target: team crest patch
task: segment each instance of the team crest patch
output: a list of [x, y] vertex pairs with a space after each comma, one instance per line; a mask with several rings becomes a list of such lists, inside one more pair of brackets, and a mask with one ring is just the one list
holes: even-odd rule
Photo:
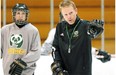
[[20, 48], [21, 47], [23, 43], [23, 39], [21, 34], [12, 34], [10, 40], [10, 45], [15, 48]]
[[77, 31], [75, 31], [73, 35], [73, 37], [78, 37], [79, 32]]

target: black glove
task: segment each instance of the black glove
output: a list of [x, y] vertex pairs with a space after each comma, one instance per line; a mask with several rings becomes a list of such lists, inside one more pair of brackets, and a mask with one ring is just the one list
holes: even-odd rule
[[102, 61], [104, 63], [111, 60], [111, 55], [107, 53], [107, 52], [102, 50], [98, 50], [98, 54], [96, 54], [104, 57], [102, 58], [96, 58]]
[[53, 62], [51, 65], [51, 69], [53, 73], [52, 75], [69, 75], [67, 71], [62, 69], [61, 64], [57, 61]]
[[21, 75], [22, 71], [26, 68], [27, 64], [23, 61], [20, 59], [16, 59], [10, 66], [9, 74], [12, 75]]
[[92, 36], [91, 37], [91, 38], [95, 38], [100, 35], [103, 31], [103, 26], [104, 22], [100, 20], [94, 20], [90, 22], [89, 23], [88, 30], [87, 31], [88, 35]]

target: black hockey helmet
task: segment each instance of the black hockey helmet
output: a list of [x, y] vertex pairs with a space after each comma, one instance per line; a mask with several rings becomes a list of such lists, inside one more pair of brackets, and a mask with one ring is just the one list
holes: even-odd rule
[[19, 3], [17, 3], [12, 9], [13, 15], [15, 15], [16, 11], [19, 10], [26, 12], [27, 15], [29, 13], [29, 9], [28, 8], [25, 4]]

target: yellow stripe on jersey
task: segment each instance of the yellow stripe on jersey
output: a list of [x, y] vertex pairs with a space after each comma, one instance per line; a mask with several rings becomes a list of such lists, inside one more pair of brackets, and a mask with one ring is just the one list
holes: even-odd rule
[[8, 50], [8, 54], [22, 54], [20, 55], [26, 54], [26, 50], [25, 50], [18, 48], [9, 48]]

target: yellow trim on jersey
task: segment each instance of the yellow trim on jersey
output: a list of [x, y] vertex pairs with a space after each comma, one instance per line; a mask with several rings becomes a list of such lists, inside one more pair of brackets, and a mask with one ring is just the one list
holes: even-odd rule
[[18, 48], [9, 48], [8, 50], [8, 54], [26, 54], [26, 50], [25, 50]]

